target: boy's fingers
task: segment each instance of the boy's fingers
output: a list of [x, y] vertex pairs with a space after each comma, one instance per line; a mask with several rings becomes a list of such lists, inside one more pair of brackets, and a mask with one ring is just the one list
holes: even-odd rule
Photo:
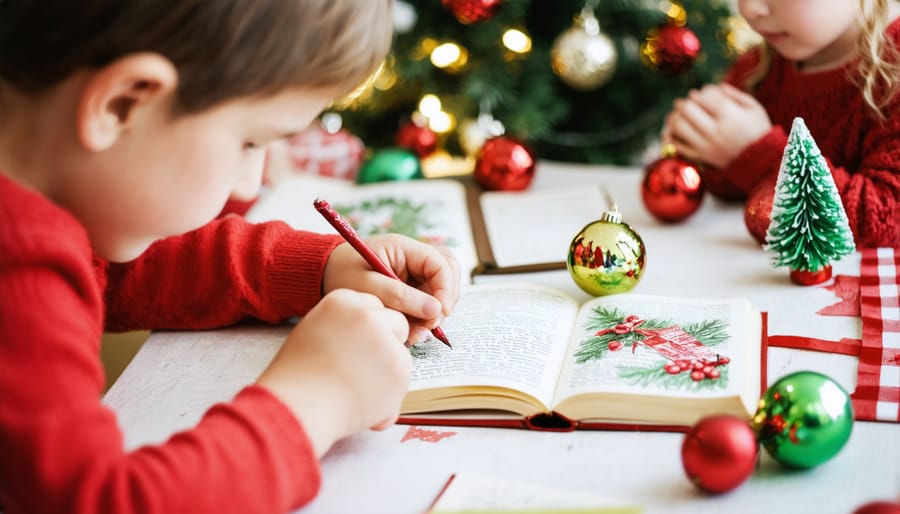
[[401, 312], [413, 318], [424, 320], [435, 320], [441, 315], [443, 307], [438, 299], [414, 287], [389, 277], [378, 276], [373, 278], [373, 291], [383, 302], [385, 307]]

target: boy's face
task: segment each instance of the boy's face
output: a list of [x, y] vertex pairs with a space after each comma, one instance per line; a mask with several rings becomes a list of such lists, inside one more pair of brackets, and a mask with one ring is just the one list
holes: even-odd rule
[[802, 62], [808, 67], [827, 68], [844, 61], [854, 53], [857, 31], [856, 19], [860, 12], [859, 0], [738, 0], [739, 12], [756, 31], [786, 59]]
[[250, 200], [259, 192], [267, 144], [305, 128], [332, 98], [328, 93], [311, 91], [288, 91], [275, 96], [259, 99], [240, 99], [197, 114], [172, 119], [163, 109], [148, 121], [134, 128], [115, 149], [97, 158], [95, 173], [86, 174], [71, 193], [90, 200], [77, 202], [77, 214], [87, 228], [94, 246], [100, 255], [112, 261], [126, 261], [137, 257], [156, 240], [199, 228], [217, 215], [229, 197]]

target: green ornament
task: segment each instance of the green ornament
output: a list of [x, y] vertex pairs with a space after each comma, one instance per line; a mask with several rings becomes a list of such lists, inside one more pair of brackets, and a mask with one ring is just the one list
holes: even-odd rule
[[814, 467], [827, 461], [839, 452], [847, 442], [851, 434], [854, 416], [849, 395], [840, 385], [825, 375], [810, 371], [799, 371], [783, 377], [770, 386], [761, 399], [752, 423], [759, 441], [773, 458], [787, 467], [804, 469]]
[[622, 221], [621, 213], [611, 210], [603, 213], [600, 220], [588, 224], [575, 236], [570, 244], [567, 259], [567, 267], [575, 283], [583, 290], [591, 295], [598, 296], [627, 292], [634, 288], [642, 276], [646, 257], [644, 244], [640, 236], [627, 224]]
[[357, 183], [370, 183], [386, 181], [398, 181], [423, 178], [421, 165], [418, 155], [409, 150], [396, 148], [377, 151], [374, 155], [361, 165], [357, 177]]

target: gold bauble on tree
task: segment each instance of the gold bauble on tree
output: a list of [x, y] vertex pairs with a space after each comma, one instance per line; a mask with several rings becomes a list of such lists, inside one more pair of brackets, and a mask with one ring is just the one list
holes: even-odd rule
[[567, 260], [567, 267], [575, 283], [583, 290], [591, 295], [598, 296], [627, 292], [634, 288], [642, 276], [646, 261], [645, 248], [642, 238], [627, 224], [623, 222], [621, 213], [614, 208], [603, 213], [600, 219], [585, 226], [573, 239], [570, 245]]
[[601, 32], [599, 23], [590, 6], [586, 5], [579, 16], [576, 16], [572, 27], [561, 34], [555, 41], [552, 49], [551, 62], [553, 71], [561, 80], [572, 88], [585, 91], [595, 89], [603, 85], [611, 79], [615, 72], [618, 56], [614, 42], [605, 34]]

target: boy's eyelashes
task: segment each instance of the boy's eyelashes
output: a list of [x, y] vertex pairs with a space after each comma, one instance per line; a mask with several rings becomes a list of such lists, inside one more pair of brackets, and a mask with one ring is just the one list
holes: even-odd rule
[[246, 151], [262, 148], [265, 145], [261, 145], [254, 142], [248, 141], [243, 144], [243, 149]]

